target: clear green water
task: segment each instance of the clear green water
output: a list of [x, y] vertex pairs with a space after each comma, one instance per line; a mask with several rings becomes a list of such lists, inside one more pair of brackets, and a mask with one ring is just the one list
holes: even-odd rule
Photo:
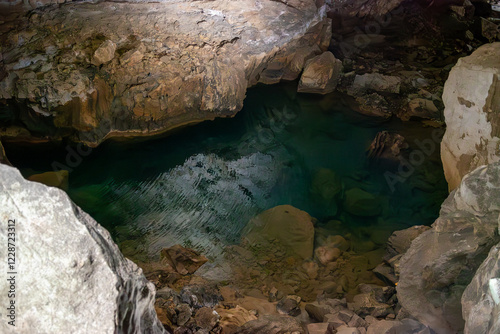
[[[126, 141], [108, 141], [88, 155], [70, 174], [69, 194], [74, 201], [112, 232], [117, 242], [139, 239], [152, 256], [163, 247], [179, 243], [200, 249], [209, 255], [217, 255], [225, 245], [238, 242], [240, 231], [253, 216], [276, 205], [289, 204], [306, 211], [318, 219], [318, 227], [323, 227], [336, 234], [350, 234], [353, 239], [370, 239], [380, 243], [394, 230], [418, 224], [430, 224], [438, 215], [439, 207], [447, 193], [438, 151], [426, 158], [410, 176], [391, 190], [384, 175], [386, 168], [367, 161], [366, 150], [377, 133], [382, 130], [396, 131], [404, 135], [411, 145], [415, 140], [430, 138], [432, 130], [416, 122], [403, 123], [396, 120], [382, 123], [360, 115], [344, 107], [339, 97], [331, 95], [325, 97], [295, 94], [296, 83], [259, 87], [249, 90], [244, 109], [233, 119], [221, 119], [186, 128], [170, 136], [158, 139]], [[359, 217], [343, 211], [341, 199], [337, 204], [319, 199], [311, 193], [312, 180], [320, 168], [332, 169], [342, 180], [344, 191], [356, 187], [370, 192], [384, 203], [382, 215], [374, 217]], [[50, 169], [51, 161], [64, 161], [64, 152], [58, 150], [43, 154], [32, 152], [30, 160], [37, 154], [36, 163], [29, 162], [14, 153], [10, 157], [18, 166], [42, 171]], [[333, 219], [342, 222], [331, 229]]]

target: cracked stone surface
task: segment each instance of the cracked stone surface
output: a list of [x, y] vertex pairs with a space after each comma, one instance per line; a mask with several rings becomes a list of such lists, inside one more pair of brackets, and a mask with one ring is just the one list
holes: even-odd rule
[[[123, 256], [107, 231], [73, 203], [62, 190], [25, 180], [17, 169], [0, 164], [0, 242], [7, 246], [8, 221], [15, 220], [15, 243], [16, 262], [15, 297], [17, 314], [15, 328], [7, 323], [6, 311], [2, 311], [4, 320], [0, 322], [0, 332], [8, 334], [67, 333], [148, 333], [157, 334], [166, 333], [154, 310], [155, 286], [145, 278], [141, 269]], [[9, 281], [3, 276], [0, 282], [0, 304], [9, 305], [8, 291], [12, 290]], [[0, 254], [3, 258], [7, 258], [7, 247], [3, 247]], [[4, 276], [8, 266], [2, 265]]]

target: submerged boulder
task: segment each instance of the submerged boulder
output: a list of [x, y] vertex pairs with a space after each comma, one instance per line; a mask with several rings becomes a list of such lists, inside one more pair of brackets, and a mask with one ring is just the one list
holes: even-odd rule
[[440, 216], [435, 222], [430, 230], [425, 231], [412, 242], [409, 249], [400, 261], [400, 279], [397, 287], [398, 299], [403, 307], [413, 316], [439, 333], [455, 333], [463, 329], [464, 325], [460, 301], [463, 292], [474, 276], [476, 271], [488, 254], [491, 247], [500, 241], [498, 230], [500, 207], [498, 200], [500, 196], [500, 161], [477, 169], [464, 178], [459, 188], [452, 192], [442, 206]]
[[251, 244], [266, 244], [270, 245], [276, 240], [287, 249], [288, 254], [304, 259], [311, 258], [313, 254], [314, 232], [313, 218], [306, 212], [293, 207], [289, 205], [281, 205], [265, 211], [250, 221], [243, 232], [243, 239]]
[[204, 264], [208, 261], [208, 259], [194, 250], [186, 248], [180, 245], [175, 245], [168, 248], [163, 249], [160, 253], [161, 258], [165, 261], [177, 272], [182, 275], [192, 274]]
[[446, 125], [446, 132], [441, 143], [441, 155], [446, 179], [451, 190], [456, 188], [464, 176], [479, 166], [497, 161], [500, 157], [498, 150], [500, 143], [500, 42], [481, 46], [470, 56], [460, 59], [451, 71], [444, 87], [443, 100], [445, 107], [444, 113]]
[[47, 172], [39, 174], [35, 174], [28, 177], [28, 180], [44, 184], [48, 186], [59, 188], [66, 191], [68, 190], [69, 174], [68, 170], [62, 170], [56, 171]]
[[361, 189], [357, 188], [353, 188], [346, 191], [345, 196], [344, 209], [349, 213], [353, 215], [365, 217], [376, 216], [382, 213], [382, 204], [380, 199], [373, 195]]
[[12, 227], [16, 230], [15, 240], [9, 239], [15, 246], [16, 261], [10, 270], [15, 272], [15, 298], [8, 298], [8, 292], [12, 287], [4, 278], [0, 283], [0, 301], [3, 306], [16, 299], [17, 315], [14, 328], [5, 321], [0, 322], [0, 332], [24, 334], [41, 333], [154, 333], [165, 333], [154, 309], [155, 291], [153, 284], [147, 281], [140, 268], [123, 256], [107, 231], [73, 203], [63, 191], [37, 183], [26, 181], [16, 169], [0, 164], [0, 239], [2, 245], [7, 245], [7, 232], [14, 233]]

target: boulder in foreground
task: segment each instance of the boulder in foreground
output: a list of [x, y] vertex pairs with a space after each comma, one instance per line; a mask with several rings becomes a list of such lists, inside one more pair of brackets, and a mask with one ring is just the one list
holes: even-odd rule
[[[141, 269], [122, 255], [107, 231], [73, 203], [63, 191], [25, 180], [15, 168], [0, 164], [0, 243], [7, 245], [8, 226], [14, 226], [16, 235], [15, 244], [16, 262], [12, 270], [17, 272], [15, 281], [17, 314], [15, 327], [9, 326], [4, 318], [0, 323], [0, 332], [22, 334], [51, 333], [111, 334], [116, 333], [147, 333], [158, 334], [166, 332], [158, 319], [154, 308], [155, 288], [144, 276]], [[0, 283], [0, 305], [9, 305], [8, 292], [12, 286], [3, 278]]]

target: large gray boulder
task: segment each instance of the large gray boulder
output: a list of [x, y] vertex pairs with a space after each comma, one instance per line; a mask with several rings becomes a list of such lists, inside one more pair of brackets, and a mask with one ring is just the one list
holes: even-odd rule
[[486, 44], [478, 49], [471, 55], [460, 59], [450, 73], [444, 87], [443, 100], [445, 107], [444, 113], [447, 129], [441, 144], [441, 153], [445, 174], [450, 190], [455, 189], [460, 183], [463, 176], [480, 166], [500, 160], [498, 149], [500, 142], [500, 43]]
[[[7, 233], [15, 233], [15, 240], [9, 238], [9, 257], [16, 257], [11, 269], [3, 266], [0, 283], [0, 302], [2, 309], [1, 333], [31, 334], [42, 333], [79, 333], [83, 334], [100, 333], [165, 333], [154, 309], [155, 291], [153, 284], [147, 281], [140, 268], [122, 255], [107, 231], [73, 203], [63, 191], [37, 183], [26, 181], [16, 169], [0, 164], [0, 240], [2, 247], [0, 253], [3, 263], [7, 262]], [[14, 301], [15, 317], [6, 318], [14, 313], [4, 309]], [[17, 273], [8, 275], [11, 281], [6, 280], [7, 271]], [[14, 321], [15, 327], [5, 320]], [[8, 292], [15, 290], [15, 295]]]
[[481, 265], [477, 271], [472, 281], [467, 287], [462, 297], [462, 302], [463, 316], [466, 322], [464, 333], [469, 334], [481, 333], [488, 334], [500, 333], [500, 248], [500, 244], [496, 244], [491, 250], [487, 258]]
[[498, 219], [500, 211], [500, 161], [477, 169], [464, 178], [459, 188], [452, 192], [442, 206], [440, 216], [428, 231], [423, 233], [413, 241], [409, 249], [400, 261], [400, 279], [397, 288], [398, 298], [401, 304], [411, 315], [441, 334], [455, 333], [463, 329], [464, 323], [460, 301], [464, 290], [471, 281], [477, 269], [486, 257], [492, 246], [500, 241], [498, 234]]

